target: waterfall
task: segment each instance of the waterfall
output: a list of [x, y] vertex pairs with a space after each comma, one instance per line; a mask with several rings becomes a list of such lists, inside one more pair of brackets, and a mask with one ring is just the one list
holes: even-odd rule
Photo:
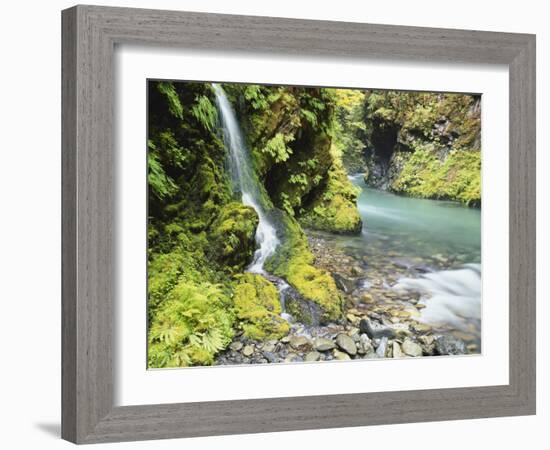
[[224, 143], [228, 151], [228, 164], [234, 188], [241, 194], [241, 200], [243, 204], [252, 207], [257, 213], [259, 220], [255, 236], [257, 247], [252, 261], [247, 270], [254, 273], [264, 273], [263, 266], [268, 257], [272, 255], [279, 244], [275, 228], [269, 219], [262, 205], [258, 180], [251, 164], [250, 157], [233, 109], [222, 87], [213, 83], [213, 87], [223, 130]]

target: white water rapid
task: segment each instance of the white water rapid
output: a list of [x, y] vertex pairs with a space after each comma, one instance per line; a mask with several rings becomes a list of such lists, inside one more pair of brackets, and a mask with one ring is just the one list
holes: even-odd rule
[[272, 255], [279, 244], [275, 228], [267, 216], [266, 212], [261, 204], [258, 181], [252, 167], [249, 155], [233, 109], [222, 87], [217, 84], [212, 84], [216, 97], [218, 110], [220, 114], [224, 140], [226, 147], [229, 151], [229, 167], [234, 187], [240, 192], [243, 204], [252, 207], [259, 217], [259, 221], [255, 236], [257, 247], [252, 261], [247, 270], [254, 273], [264, 273], [263, 266], [268, 257]]
[[422, 294], [421, 301], [426, 307], [422, 310], [420, 320], [435, 326], [445, 324], [449, 324], [459, 329], [465, 328], [466, 323], [470, 320], [480, 320], [481, 310], [480, 302], [481, 296], [481, 264], [466, 264], [461, 268], [453, 270], [447, 270], [425, 274], [420, 278], [402, 278], [393, 288], [416, 291]]

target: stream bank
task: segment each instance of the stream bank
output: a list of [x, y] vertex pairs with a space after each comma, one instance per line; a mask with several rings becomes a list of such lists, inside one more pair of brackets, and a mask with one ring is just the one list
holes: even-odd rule
[[426, 356], [476, 354], [481, 353], [480, 294], [480, 268], [481, 246], [479, 238], [480, 212], [457, 203], [400, 197], [390, 193], [373, 190], [365, 185], [361, 175], [351, 179], [361, 190], [358, 200], [359, 211], [368, 218], [367, 225], [359, 236], [345, 236], [308, 230], [308, 242], [315, 259], [315, 266], [330, 272], [346, 304], [346, 315], [341, 321], [322, 326], [308, 326], [291, 321], [289, 335], [277, 340], [262, 342], [237, 336], [227, 350], [219, 355], [215, 364], [235, 364], [342, 360], [391, 357], [396, 358]]

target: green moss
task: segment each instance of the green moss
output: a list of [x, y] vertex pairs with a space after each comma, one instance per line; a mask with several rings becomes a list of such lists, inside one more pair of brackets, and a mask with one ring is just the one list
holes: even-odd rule
[[336, 149], [332, 149], [333, 163], [327, 174], [327, 182], [317, 195], [315, 199], [309, 206], [307, 211], [300, 216], [300, 221], [305, 227], [339, 233], [357, 233], [361, 231], [362, 225], [362, 221], [358, 211], [356, 203], [359, 190], [351, 184], [343, 167], [340, 155]]
[[442, 162], [438, 157], [433, 148], [426, 146], [418, 149], [407, 158], [399, 177], [390, 185], [393, 191], [417, 197], [447, 199], [460, 201], [470, 206], [479, 206], [481, 202], [481, 155], [479, 151], [452, 150]]
[[231, 272], [242, 271], [250, 262], [255, 249], [255, 233], [258, 222], [258, 217], [254, 209], [237, 202], [232, 202], [223, 206], [220, 210], [219, 215], [211, 225], [209, 238], [210, 242], [209, 251], [210, 257], [212, 258]]
[[312, 301], [322, 309], [322, 321], [326, 323], [332, 321], [338, 321], [342, 318], [344, 305], [343, 300], [330, 273], [314, 266], [314, 257], [310, 250], [306, 237], [296, 220], [286, 215], [281, 215], [279, 221], [284, 232], [283, 242], [278, 248], [275, 254], [266, 264], [266, 269], [275, 275], [286, 279], [304, 299]]
[[274, 285], [262, 276], [258, 274], [247, 273], [239, 276], [234, 291], [233, 301], [237, 317], [241, 324], [245, 336], [251, 339], [259, 340], [272, 339], [278, 339], [288, 334], [290, 328], [288, 322], [281, 318], [281, 307], [278, 290]]

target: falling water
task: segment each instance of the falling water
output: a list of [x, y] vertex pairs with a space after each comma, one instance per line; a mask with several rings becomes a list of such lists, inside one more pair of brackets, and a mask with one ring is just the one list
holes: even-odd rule
[[250, 157], [234, 112], [232, 107], [222, 87], [217, 84], [212, 84], [216, 97], [218, 109], [220, 113], [225, 145], [229, 152], [228, 162], [233, 184], [241, 194], [242, 203], [253, 208], [257, 213], [259, 221], [255, 236], [257, 247], [252, 261], [246, 270], [256, 273], [264, 273], [263, 266], [268, 257], [272, 255], [279, 244], [275, 228], [269, 219], [264, 209], [261, 205], [260, 192], [257, 179], [251, 164]]

